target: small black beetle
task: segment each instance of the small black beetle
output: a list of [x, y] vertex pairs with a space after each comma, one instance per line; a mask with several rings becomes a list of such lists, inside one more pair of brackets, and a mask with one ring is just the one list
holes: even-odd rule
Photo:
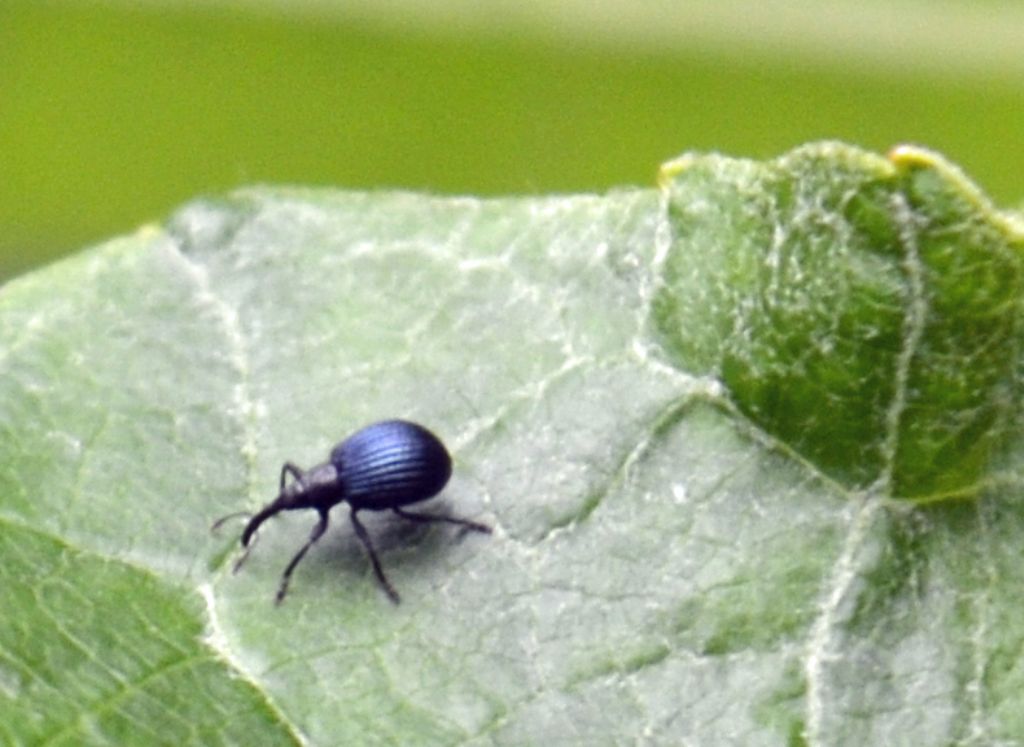
[[[250, 518], [240, 537], [245, 552], [235, 565], [236, 572], [248, 556], [252, 536], [264, 521], [281, 511], [305, 509], [315, 509], [319, 514], [319, 519], [306, 543], [296, 554], [285, 569], [275, 601], [280, 604], [286, 594], [291, 574], [311, 546], [317, 542], [327, 529], [330, 508], [345, 501], [350, 507], [350, 519], [357, 536], [367, 551], [377, 578], [392, 601], [398, 604], [399, 595], [385, 576], [367, 532], [357, 515], [360, 510], [391, 510], [403, 518], [418, 522], [445, 522], [459, 525], [468, 530], [490, 533], [491, 527], [465, 519], [408, 512], [402, 506], [426, 500], [438, 494], [447, 483], [451, 474], [451, 459], [445, 447], [435, 435], [420, 425], [402, 420], [386, 420], [366, 426], [334, 447], [327, 462], [304, 471], [288, 461], [282, 466], [279, 496]], [[236, 513], [223, 517], [214, 524], [214, 530], [226, 520], [243, 514]], [[288, 473], [295, 479], [286, 485]]]

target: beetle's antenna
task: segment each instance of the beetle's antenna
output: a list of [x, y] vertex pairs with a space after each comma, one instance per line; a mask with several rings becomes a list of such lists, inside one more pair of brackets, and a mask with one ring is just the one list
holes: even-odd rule
[[254, 515], [249, 512], [238, 512], [221, 518], [213, 525], [213, 529], [217, 528], [226, 520], [239, 516], [251, 516], [242, 533], [240, 540], [244, 548], [244, 552], [235, 563], [233, 567], [233, 573], [237, 573], [245, 562], [254, 546], [257, 536], [256, 531], [263, 522], [285, 508], [282, 504], [284, 498], [282, 494], [276, 499]]
[[231, 513], [220, 518], [211, 525], [211, 532], [216, 532], [226, 521], [243, 516], [252, 516], [251, 512], [245, 511]]
[[252, 550], [256, 545], [259, 535], [255, 535], [251, 543], [246, 546], [245, 547], [242, 554], [234, 564], [232, 570], [233, 574], [238, 572], [249, 556]]

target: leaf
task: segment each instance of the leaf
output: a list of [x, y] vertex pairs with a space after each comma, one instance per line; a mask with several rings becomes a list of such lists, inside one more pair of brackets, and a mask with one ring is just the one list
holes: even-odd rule
[[[14, 282], [0, 292], [0, 520], [5, 622], [0, 628], [0, 740], [6, 743], [515, 744], [602, 743], [799, 744], [1024, 743], [1017, 590], [1024, 581], [1016, 547], [1022, 535], [1018, 339], [1022, 230], [1017, 218], [998, 212], [951, 165], [924, 151], [901, 149], [888, 159], [826, 143], [763, 164], [694, 154], [665, 167], [663, 191], [627, 190], [604, 195], [488, 200], [267, 188], [189, 205], [170, 220]], [[331, 529], [297, 570], [285, 605], [271, 603], [281, 571], [314, 524], [302, 512], [274, 517], [241, 573], [231, 575], [238, 534], [208, 528], [223, 513], [256, 508], [273, 496], [281, 462], [321, 462], [334, 442], [367, 422], [396, 415], [424, 422], [444, 437], [457, 467], [448, 489], [427, 507], [493, 523], [490, 538], [372, 516], [368, 526], [403, 603], [393, 607], [377, 586], [341, 507]]]
[[975, 492], [986, 475], [993, 454], [1015, 431], [1014, 412], [1020, 393], [1014, 349], [1021, 317], [1022, 242], [959, 174], [927, 154], [908, 149], [896, 151], [892, 162], [827, 147], [799, 153], [752, 172], [748, 165], [712, 159], [678, 165], [686, 171], [669, 189], [669, 218], [676, 240], [666, 262], [666, 283], [659, 297], [657, 324], [681, 367], [714, 373], [722, 379], [746, 415], [847, 484], [922, 501]]

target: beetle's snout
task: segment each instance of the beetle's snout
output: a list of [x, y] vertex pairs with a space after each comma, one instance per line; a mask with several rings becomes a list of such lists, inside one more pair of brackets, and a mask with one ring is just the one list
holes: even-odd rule
[[241, 538], [241, 543], [243, 547], [248, 547], [253, 536], [263, 522], [280, 511], [284, 509], [283, 504], [285, 496], [282, 495], [262, 509], [250, 519], [242, 533]]

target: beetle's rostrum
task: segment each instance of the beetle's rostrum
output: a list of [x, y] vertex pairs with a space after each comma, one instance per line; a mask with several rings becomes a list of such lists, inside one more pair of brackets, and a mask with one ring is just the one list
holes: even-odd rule
[[[459, 525], [467, 530], [490, 533], [491, 527], [476, 522], [456, 517], [417, 513], [405, 510], [403, 506], [427, 500], [438, 494], [448, 482], [452, 469], [450, 456], [441, 441], [423, 426], [405, 420], [385, 420], [362, 428], [334, 447], [328, 461], [304, 471], [288, 461], [282, 466], [279, 495], [250, 518], [241, 535], [241, 544], [246, 549], [235, 565], [236, 572], [248, 556], [255, 533], [263, 522], [282, 511], [314, 509], [320, 516], [307, 541], [294, 556], [284, 571], [276, 597], [277, 604], [282, 601], [287, 591], [291, 575], [308, 550], [319, 540], [327, 529], [329, 510], [340, 502], [350, 506], [350, 520], [357, 536], [366, 550], [378, 581], [393, 602], [399, 603], [399, 595], [386, 577], [369, 536], [357, 515], [361, 510], [377, 511], [390, 510], [404, 519], [422, 523], [441, 522]], [[229, 514], [213, 524], [215, 529], [226, 520], [241, 514]], [[294, 479], [287, 483], [288, 474]]]

